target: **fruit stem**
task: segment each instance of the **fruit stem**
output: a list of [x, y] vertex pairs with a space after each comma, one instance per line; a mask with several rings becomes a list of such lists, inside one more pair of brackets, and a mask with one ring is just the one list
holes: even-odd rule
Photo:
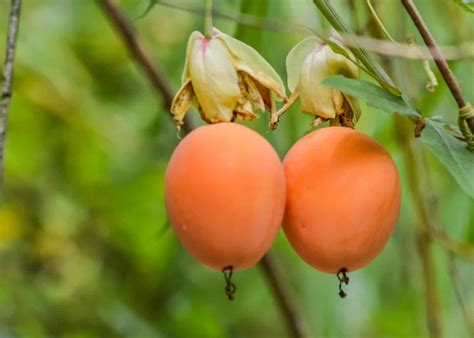
[[212, 37], [213, 25], [213, 15], [212, 4], [212, 0], [205, 0], [205, 24], [204, 31], [205, 35], [208, 39]]

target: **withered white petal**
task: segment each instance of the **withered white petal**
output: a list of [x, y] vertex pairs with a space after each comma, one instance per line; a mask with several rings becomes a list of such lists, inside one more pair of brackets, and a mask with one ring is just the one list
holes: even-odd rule
[[189, 60], [191, 53], [192, 52], [194, 43], [199, 39], [205, 38], [204, 37], [200, 32], [196, 31], [195, 31], [193, 32], [192, 32], [189, 38], [187, 43], [186, 54], [185, 62], [182, 75], [182, 83], [185, 83], [188, 79], [190, 75], [189, 74]]
[[247, 73], [263, 85], [273, 91], [282, 99], [286, 99], [285, 88], [281, 79], [277, 73], [269, 63], [254, 49], [246, 44], [223, 33], [215, 29], [216, 33], [215, 38], [223, 41], [226, 45], [233, 58], [234, 64], [237, 69]]
[[300, 76], [301, 68], [306, 58], [319, 47], [319, 42], [318, 38], [314, 37], [309, 37], [300, 42], [292, 48], [287, 56], [286, 61], [287, 77], [289, 92], [293, 92], [297, 86]]
[[323, 51], [314, 52], [307, 56], [301, 68], [300, 75], [300, 80], [297, 89], [300, 93], [301, 109], [304, 112], [309, 114], [321, 116], [323, 118], [334, 118], [336, 114], [333, 104], [332, 95], [332, 89], [322, 85], [321, 82], [331, 74], [327, 66], [326, 53]]
[[173, 100], [171, 107], [171, 112], [174, 119], [179, 129], [183, 123], [185, 115], [191, 106], [193, 102], [193, 89], [189, 78], [181, 87], [178, 91]]
[[209, 122], [216, 122], [231, 121], [234, 108], [240, 95], [237, 73], [233, 65], [231, 58], [227, 49], [223, 42], [218, 39], [212, 39], [202, 38], [197, 40], [192, 46], [192, 50], [189, 59], [189, 72], [191, 79], [193, 88], [199, 104]]

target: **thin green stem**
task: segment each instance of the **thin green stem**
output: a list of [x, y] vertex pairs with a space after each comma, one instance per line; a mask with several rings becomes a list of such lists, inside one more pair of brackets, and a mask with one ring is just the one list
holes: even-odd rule
[[212, 37], [213, 25], [213, 17], [212, 4], [212, 0], [205, 0], [205, 29], [204, 27], [205, 36], [209, 38]]
[[392, 42], [397, 45], [398, 45], [398, 42], [394, 40], [382, 22], [377, 13], [370, 0], [366, 0], [368, 6], [371, 13], [378, 24], [387, 38]]

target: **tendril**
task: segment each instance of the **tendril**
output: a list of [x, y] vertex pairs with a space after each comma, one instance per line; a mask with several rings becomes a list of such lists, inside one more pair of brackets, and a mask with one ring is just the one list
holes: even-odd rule
[[337, 275], [336, 275], [339, 281], [339, 295], [341, 298], [345, 298], [347, 295], [342, 289], [342, 285], [343, 283], [347, 285], [348, 285], [349, 281], [349, 277], [345, 274], [349, 271], [345, 268], [341, 268], [337, 273]]
[[233, 283], [231, 279], [233, 274], [233, 267], [231, 266], [227, 266], [222, 270], [226, 284], [225, 288], [225, 292], [229, 300], [233, 300], [236, 291], [236, 287], [234, 283]]

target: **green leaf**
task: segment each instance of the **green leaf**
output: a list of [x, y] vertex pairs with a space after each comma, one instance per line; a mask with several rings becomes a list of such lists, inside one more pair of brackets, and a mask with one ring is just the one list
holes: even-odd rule
[[354, 54], [366, 68], [369, 73], [382, 87], [386, 89], [394, 95], [401, 96], [400, 89], [396, 88], [391, 79], [381, 66], [370, 56], [366, 50], [358, 46], [357, 42], [354, 38], [354, 34], [349, 30], [337, 13], [327, 0], [312, 0], [322, 14], [329, 22], [334, 29], [342, 34], [351, 44], [350, 49]]
[[351, 79], [345, 77], [340, 75], [332, 76], [324, 80], [322, 84], [339, 90], [344, 93], [350, 95], [366, 102], [370, 106], [391, 113], [397, 113], [404, 116], [419, 118], [421, 115], [417, 110], [406, 102], [402, 98], [391, 93], [387, 90], [369, 82]]
[[148, 2], [147, 6], [143, 12], [137, 17], [133, 19], [136, 20], [137, 20], [142, 18], [146, 16], [153, 8], [157, 3], [157, 0], [148, 0]]
[[474, 14], [474, 1], [464, 0], [453, 0], [456, 4], [460, 6], [463, 10], [469, 13]]
[[469, 151], [466, 146], [466, 143], [454, 137], [448, 130], [453, 128], [446, 123], [431, 119], [426, 120], [426, 126], [422, 136], [422, 142], [441, 162], [449, 171], [454, 177], [457, 182], [470, 197], [474, 198], [474, 153]]

